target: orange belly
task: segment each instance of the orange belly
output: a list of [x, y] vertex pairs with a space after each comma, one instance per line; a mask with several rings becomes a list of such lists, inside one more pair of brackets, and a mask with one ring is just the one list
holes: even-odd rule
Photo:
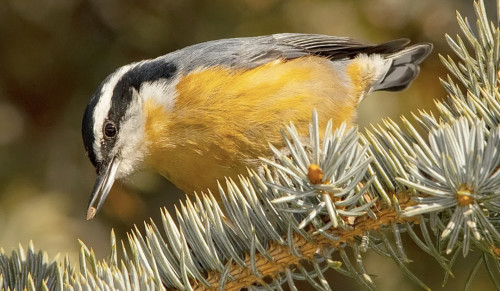
[[208, 188], [217, 193], [217, 179], [223, 181], [224, 177], [236, 178], [238, 174], [246, 174], [246, 167], [254, 166], [258, 157], [267, 157], [271, 155], [268, 142], [279, 148], [282, 144], [280, 129], [292, 121], [302, 135], [307, 132], [313, 109], [317, 109], [321, 127], [325, 127], [328, 120], [332, 118], [335, 128], [345, 121], [350, 125], [354, 117], [354, 111], [361, 93], [349, 86], [350, 79], [347, 73], [337, 71], [329, 60], [318, 57], [305, 57], [289, 61], [276, 61], [253, 69], [236, 71], [221, 67], [215, 67], [194, 72], [183, 77], [176, 87], [178, 93], [173, 110], [166, 112], [160, 105], [149, 99], [144, 103], [146, 141], [149, 152], [146, 163], [188, 194], [194, 191], [204, 191]]

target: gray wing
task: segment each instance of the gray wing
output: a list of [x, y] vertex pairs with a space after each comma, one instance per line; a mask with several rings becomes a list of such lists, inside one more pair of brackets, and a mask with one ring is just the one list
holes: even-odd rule
[[405, 47], [409, 43], [409, 39], [399, 39], [381, 44], [374, 44], [365, 42], [361, 42], [350, 38], [311, 34], [299, 34], [288, 33], [273, 35], [273, 38], [289, 47], [292, 47], [310, 55], [318, 55], [327, 57], [333, 60], [340, 59], [351, 58], [361, 53], [371, 54], [375, 53], [388, 54], [398, 51]]
[[166, 61], [172, 61], [185, 72], [201, 67], [222, 66], [245, 68], [253, 68], [277, 59], [292, 59], [310, 55], [322, 56], [334, 60], [352, 58], [361, 53], [371, 54], [373, 53], [388, 54], [402, 50], [410, 41], [406, 39], [400, 39], [381, 44], [373, 44], [354, 40], [350, 38], [311, 34], [284, 33], [258, 37], [223, 39], [198, 44], [173, 52], [162, 57]]

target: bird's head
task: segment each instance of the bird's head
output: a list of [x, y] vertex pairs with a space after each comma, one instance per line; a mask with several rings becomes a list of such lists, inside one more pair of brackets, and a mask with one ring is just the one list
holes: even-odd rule
[[175, 78], [177, 69], [174, 64], [158, 59], [131, 64], [120, 68], [106, 78], [99, 87], [91, 98], [85, 110], [82, 123], [82, 133], [85, 150], [97, 173], [97, 178], [93, 188], [86, 219], [91, 219], [102, 206], [115, 180], [125, 177], [133, 173], [142, 166], [144, 159], [148, 152], [144, 134], [145, 118], [142, 106], [146, 100], [153, 99], [155, 103], [160, 104], [167, 110], [172, 105], [173, 95], [172, 85]]

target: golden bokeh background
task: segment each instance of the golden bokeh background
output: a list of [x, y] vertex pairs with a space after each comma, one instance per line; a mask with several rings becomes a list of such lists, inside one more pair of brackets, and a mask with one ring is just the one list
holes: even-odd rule
[[[114, 228], [119, 239], [126, 239], [126, 232], [136, 225], [141, 229], [150, 216], [159, 224], [160, 206], [166, 206], [172, 213], [174, 204], [185, 196], [160, 177], [151, 173], [141, 173], [122, 183], [116, 183], [101, 213], [92, 221], [85, 221], [85, 212], [96, 173], [84, 153], [81, 137], [81, 119], [86, 103], [101, 81], [119, 66], [142, 59], [155, 57], [191, 44], [221, 38], [262, 35], [283, 32], [317, 33], [351, 37], [376, 43], [406, 36], [414, 42], [432, 42], [435, 46], [434, 52], [422, 66], [421, 74], [412, 87], [401, 93], [377, 92], [365, 100], [359, 110], [359, 123], [362, 128], [387, 116], [397, 120], [401, 114], [407, 115], [420, 109], [435, 111], [433, 99], [442, 99], [446, 94], [439, 82], [439, 77], [445, 77], [447, 72], [439, 61], [438, 54], [450, 54], [443, 35], [458, 33], [455, 10], [474, 19], [471, 0], [418, 0], [307, 1], [295, 0], [243, 0], [239, 1], [153, 0], [2, 0], [0, 4], [0, 246], [8, 253], [20, 243], [25, 246], [33, 239], [36, 248], [47, 251], [50, 257], [68, 254], [75, 266], [78, 260], [78, 238], [94, 249], [100, 259], [108, 254], [110, 229]], [[420, 290], [405, 278], [393, 262], [370, 253], [366, 255], [367, 270], [373, 275], [381, 290]], [[415, 261], [408, 266], [429, 285], [439, 290], [443, 272], [431, 258], [415, 249], [413, 243], [407, 239], [409, 257]], [[468, 270], [472, 268], [470, 259], [457, 263], [456, 276], [444, 289], [451, 290], [463, 287]], [[337, 290], [355, 290], [360, 287], [348, 279], [332, 272], [332, 287]], [[487, 280], [483, 272], [475, 283], [475, 287], [484, 289], [483, 282]], [[495, 17], [494, 0], [486, 0], [491, 17]], [[308, 290], [307, 285], [301, 285], [301, 290]]]

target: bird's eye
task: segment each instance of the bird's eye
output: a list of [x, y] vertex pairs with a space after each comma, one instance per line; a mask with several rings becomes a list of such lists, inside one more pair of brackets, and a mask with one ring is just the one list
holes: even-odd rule
[[115, 137], [116, 133], [117, 133], [117, 129], [114, 123], [110, 121], [107, 121], [104, 126], [104, 133], [106, 137], [111, 138]]

